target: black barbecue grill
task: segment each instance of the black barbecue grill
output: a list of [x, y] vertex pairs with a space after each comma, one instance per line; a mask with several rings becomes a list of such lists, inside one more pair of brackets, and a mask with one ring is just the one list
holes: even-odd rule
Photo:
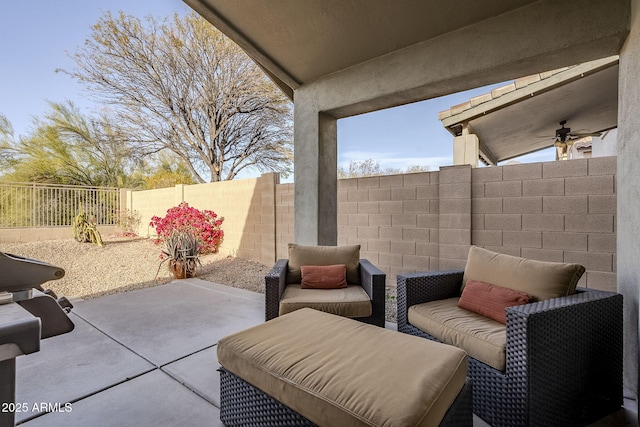
[[[40, 340], [72, 331], [75, 326], [67, 314], [74, 306], [64, 297], [59, 298], [50, 290], [43, 289], [42, 283], [62, 278], [65, 273], [63, 269], [42, 261], [0, 252], [0, 403], [9, 404], [15, 402], [15, 357], [36, 352], [40, 350]], [[14, 427], [15, 415], [13, 411], [1, 411], [0, 416], [0, 427]]]

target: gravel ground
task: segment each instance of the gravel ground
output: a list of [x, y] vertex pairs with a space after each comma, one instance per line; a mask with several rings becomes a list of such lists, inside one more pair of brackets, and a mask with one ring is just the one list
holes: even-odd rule
[[[109, 236], [104, 238], [104, 246], [100, 247], [87, 243], [79, 243], [72, 239], [21, 243], [0, 243], [0, 251], [47, 262], [65, 269], [65, 275], [62, 279], [45, 283], [44, 288], [50, 288], [60, 297], [89, 299], [106, 295], [165, 284], [173, 280], [166, 263], [160, 265], [159, 255], [162, 247], [156, 246], [151, 239]], [[197, 277], [204, 280], [257, 292], [264, 293], [264, 277], [271, 267], [254, 261], [235, 257], [224, 257], [218, 254], [201, 256], [202, 266], [197, 269]], [[396, 322], [395, 288], [387, 288], [387, 321]]]

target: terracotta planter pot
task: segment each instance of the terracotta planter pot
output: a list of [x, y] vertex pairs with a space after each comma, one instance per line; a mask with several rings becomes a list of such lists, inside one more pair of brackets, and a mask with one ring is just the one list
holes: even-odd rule
[[172, 272], [175, 279], [182, 279], [194, 277], [194, 274], [186, 269], [182, 262], [174, 260], [169, 260], [169, 270]]

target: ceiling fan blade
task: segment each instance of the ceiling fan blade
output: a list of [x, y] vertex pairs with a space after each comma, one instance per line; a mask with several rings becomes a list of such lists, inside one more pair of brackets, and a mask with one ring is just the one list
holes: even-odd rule
[[599, 133], [589, 133], [587, 134], [573, 134], [569, 135], [566, 139], [568, 141], [574, 141], [586, 138], [597, 137], [601, 136], [600, 135]]
[[571, 134], [572, 137], [580, 138], [585, 137], [597, 137], [601, 136], [602, 133], [600, 132], [593, 132], [589, 133], [581, 133]]

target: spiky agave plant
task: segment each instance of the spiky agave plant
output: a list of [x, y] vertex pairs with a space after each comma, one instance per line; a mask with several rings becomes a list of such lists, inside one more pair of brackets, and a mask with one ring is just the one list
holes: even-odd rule
[[181, 278], [194, 277], [198, 265], [202, 265], [199, 256], [199, 246], [197, 238], [193, 235], [187, 232], [181, 231], [174, 231], [164, 240], [165, 248], [162, 252], [164, 258], [161, 264], [168, 260], [169, 262], [169, 270], [173, 272], [176, 278]]

